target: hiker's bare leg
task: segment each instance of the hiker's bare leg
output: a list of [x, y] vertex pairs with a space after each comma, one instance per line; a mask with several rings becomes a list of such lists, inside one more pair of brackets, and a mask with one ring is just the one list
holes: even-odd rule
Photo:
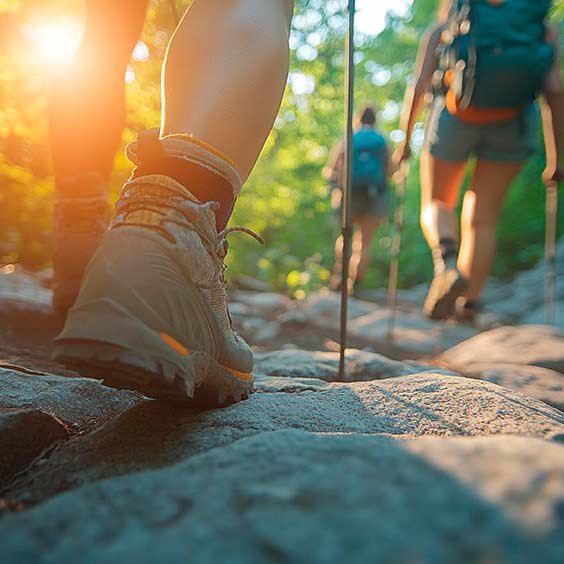
[[428, 151], [424, 151], [421, 160], [421, 182], [422, 200], [420, 221], [423, 232], [432, 253], [434, 266], [434, 276], [423, 304], [424, 314], [433, 319], [446, 319], [452, 315], [455, 302], [461, 291], [464, 283], [454, 266], [458, 249], [458, 218], [456, 212], [456, 205], [464, 176], [465, 160], [453, 162], [442, 160], [431, 155]]
[[356, 280], [362, 280], [364, 277], [370, 265], [371, 261], [372, 246], [374, 237], [380, 223], [380, 219], [378, 217], [371, 215], [364, 215], [358, 220], [361, 237], [361, 252], [356, 275]]
[[124, 87], [124, 74], [134, 46], [142, 30], [148, 0], [87, 0], [87, 20], [81, 45], [71, 65], [63, 70], [55, 82], [50, 99], [50, 132], [52, 153], [56, 178], [80, 175], [84, 173], [95, 172], [108, 179], [120, 140], [125, 118]]
[[354, 283], [359, 277], [359, 266], [361, 261], [363, 240], [361, 230], [358, 225], [359, 222], [358, 217], [354, 217], [355, 228], [351, 244], [351, 252], [349, 266], [349, 275], [348, 280], [349, 290], [352, 290]]
[[330, 289], [337, 290], [341, 281], [341, 276], [343, 261], [343, 238], [342, 234], [337, 237], [334, 248], [335, 255], [335, 259], [333, 271], [329, 285]]
[[453, 162], [439, 159], [431, 155], [428, 151], [424, 151], [421, 156], [421, 215], [420, 219], [423, 233], [431, 250], [438, 248], [441, 240], [458, 241], [458, 220], [456, 216], [456, 206], [464, 176], [466, 161], [459, 161]]
[[192, 134], [218, 149], [234, 161], [244, 182], [252, 170], [278, 112], [287, 77], [289, 60], [289, 30], [293, 7], [292, 0], [196, 0], [184, 17], [176, 31], [169, 47], [164, 68], [163, 81], [164, 112], [161, 131], [162, 135], [178, 133]]
[[468, 279], [468, 288], [465, 294], [468, 299], [474, 302], [478, 300], [494, 263], [496, 243], [496, 228], [505, 195], [509, 187], [522, 168], [522, 162], [498, 162], [479, 160], [474, 171], [471, 187], [466, 193], [464, 199], [461, 220], [461, 243], [458, 261], [458, 268], [462, 275]]
[[[287, 0], [196, 0], [179, 26], [169, 48], [164, 73], [164, 115], [161, 138], [147, 131], [126, 151], [136, 167], [117, 204], [118, 213], [90, 263], [77, 300], [56, 343], [54, 357], [91, 374], [90, 365], [111, 362], [112, 379], [105, 378], [105, 383], [120, 388], [126, 385], [153, 397], [200, 398], [207, 404], [224, 405], [246, 399], [253, 388], [253, 353], [249, 345], [234, 332], [228, 310], [223, 261], [228, 250], [226, 225], [241, 186], [241, 179], [250, 173], [278, 110], [288, 69], [288, 37], [292, 6]], [[116, 305], [108, 315], [99, 315], [109, 302]], [[128, 326], [126, 330], [115, 331], [111, 328]]]
[[58, 312], [65, 313], [75, 301], [84, 271], [97, 246], [109, 220], [108, 183], [115, 155], [120, 141], [125, 115], [124, 90], [124, 74], [134, 46], [141, 32], [148, 0], [87, 0], [87, 19], [81, 45], [72, 63], [64, 67], [54, 79], [49, 102], [50, 140], [56, 182], [54, 213], [53, 263], [54, 267], [53, 292], [53, 305]]

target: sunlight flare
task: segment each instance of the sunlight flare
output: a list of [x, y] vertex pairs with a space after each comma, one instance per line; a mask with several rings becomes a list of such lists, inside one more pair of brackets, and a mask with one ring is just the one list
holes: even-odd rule
[[79, 45], [81, 37], [81, 29], [76, 21], [68, 19], [62, 19], [58, 20], [33, 20], [24, 25], [22, 31], [35, 55], [45, 64], [59, 66], [67, 64], [71, 61]]

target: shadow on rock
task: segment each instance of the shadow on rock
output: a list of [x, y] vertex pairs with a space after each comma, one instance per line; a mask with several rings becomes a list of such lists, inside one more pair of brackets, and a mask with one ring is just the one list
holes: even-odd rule
[[202, 412], [154, 401], [145, 401], [132, 407], [93, 432], [76, 438], [63, 445], [49, 458], [23, 478], [6, 494], [11, 502], [29, 506], [65, 490], [104, 478], [171, 465], [205, 451], [226, 446], [243, 438], [261, 433], [286, 429], [297, 429], [312, 432], [337, 433], [385, 434], [397, 437], [415, 437], [427, 435], [486, 435], [502, 433], [544, 437], [564, 432], [564, 415], [540, 402], [511, 392], [492, 384], [464, 378], [434, 374], [421, 374], [380, 381], [348, 384], [328, 384], [302, 391], [258, 393], [245, 402], [223, 409]]
[[263, 434], [196, 456], [168, 468], [106, 480], [59, 496], [25, 514], [8, 516], [0, 524], [0, 549], [5, 562], [71, 562], [86, 559], [90, 562], [165, 562], [185, 560], [187, 554], [196, 562], [221, 562], [227, 554], [235, 561], [250, 562], [332, 562], [556, 562], [564, 549], [564, 522], [559, 504], [564, 490], [564, 462], [561, 445], [524, 437], [424, 438], [406, 441], [362, 435], [321, 435], [289, 430]]

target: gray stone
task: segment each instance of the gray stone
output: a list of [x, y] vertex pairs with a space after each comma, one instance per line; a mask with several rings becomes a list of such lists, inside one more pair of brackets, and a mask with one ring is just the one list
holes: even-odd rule
[[[420, 309], [411, 311], [397, 310], [395, 316], [395, 328], [392, 341], [388, 339], [390, 312], [387, 308], [351, 298], [349, 304], [349, 322], [348, 329], [350, 337], [358, 343], [362, 342], [367, 346], [384, 351], [388, 354], [404, 351], [417, 356], [438, 354], [448, 348], [475, 335], [478, 331], [472, 327], [451, 323], [437, 322], [427, 319]], [[309, 324], [314, 325], [324, 335], [338, 334], [340, 318], [340, 298], [336, 293], [320, 292], [299, 305]]]
[[269, 376], [258, 373], [255, 376], [255, 390], [260, 393], [273, 393], [277, 392], [290, 393], [298, 393], [308, 391], [320, 391], [328, 389], [328, 383], [321, 379], [313, 378], [291, 377], [293, 378]]
[[[527, 315], [522, 317], [519, 321], [523, 324], [531, 324], [536, 325], [545, 323], [546, 317], [544, 303], [535, 310], [531, 310]], [[554, 323], [555, 327], [564, 332], [564, 300], [554, 303]]]
[[237, 302], [246, 305], [257, 314], [267, 317], [272, 317], [292, 307], [293, 303], [291, 299], [284, 295], [278, 293], [268, 292], [260, 292], [238, 291], [233, 294]]
[[277, 322], [283, 325], [304, 325], [308, 322], [305, 313], [297, 309], [292, 309], [281, 315], [277, 317]]
[[[290, 378], [316, 378], [331, 382], [338, 381], [339, 353], [333, 352], [307, 351], [294, 348], [276, 351], [255, 353], [255, 369], [258, 374], [262, 373], [272, 376]], [[457, 374], [451, 371], [444, 371], [433, 366], [414, 362], [400, 362], [391, 360], [377, 353], [352, 349], [348, 349], [346, 353], [345, 370], [345, 381], [367, 381], [427, 372]]]
[[[398, 304], [414, 306], [420, 310], [429, 289], [429, 283], [425, 282], [408, 288], [398, 288], [396, 292], [396, 299]], [[385, 306], [388, 302], [388, 288], [382, 288], [370, 289], [361, 289], [359, 296], [361, 299], [371, 301]]]
[[537, 326], [531, 325], [518, 327], [501, 327], [478, 335], [460, 344], [449, 350], [441, 356], [441, 360], [451, 367], [462, 372], [471, 371], [471, 365], [478, 363], [508, 363], [540, 366], [564, 373], [564, 334], [549, 326]]
[[[377, 381], [322, 385], [319, 381], [295, 384], [292, 378], [285, 378], [291, 388], [281, 393], [255, 393], [249, 400], [222, 410], [202, 412], [155, 401], [146, 401], [134, 406], [99, 429], [65, 444], [44, 464], [6, 494], [11, 502], [29, 504], [45, 499], [60, 491], [106, 477], [166, 466], [209, 449], [226, 446], [240, 439], [259, 433], [284, 429], [298, 429], [312, 432], [382, 434], [398, 437], [510, 434], [545, 438], [564, 433], [564, 414], [538, 401], [489, 383], [467, 378], [429, 373]], [[280, 383], [265, 380], [263, 390], [276, 390]]]
[[28, 373], [16, 370], [0, 368], [0, 407], [9, 408], [36, 408], [55, 416], [67, 424], [72, 431], [88, 431], [97, 427], [141, 401], [143, 397], [138, 393], [127, 391], [118, 391], [102, 385], [100, 381], [82, 378], [76, 378], [37, 373]]
[[[510, 282], [502, 283], [489, 283], [484, 294], [483, 299], [486, 309], [502, 315], [509, 321], [515, 323], [531, 323], [536, 324], [544, 322], [544, 287], [546, 268], [546, 264], [542, 259], [532, 268], [517, 274]], [[564, 322], [562, 309], [564, 301], [564, 278], [560, 276], [555, 279], [556, 321], [557, 327], [563, 328]], [[564, 267], [564, 238], [561, 238], [557, 249], [556, 262], [556, 272], [561, 272]]]
[[42, 311], [49, 314], [51, 310], [51, 291], [45, 288], [40, 285], [37, 277], [16, 266], [13, 271], [5, 267], [0, 270], [0, 308], [9, 307], [13, 309], [30, 309]]
[[280, 324], [275, 321], [271, 321], [273, 322], [263, 323], [252, 336], [252, 344], [267, 344], [279, 336], [280, 332]]
[[[310, 296], [305, 300], [298, 303], [298, 307], [304, 314], [309, 324], [322, 325], [328, 322], [334, 324], [338, 324], [340, 313], [340, 294], [323, 290]], [[351, 320], [374, 311], [375, 307], [373, 304], [350, 297], [348, 305], [348, 318]]]
[[244, 304], [238, 302], [234, 302], [230, 301], [229, 304], [229, 310], [232, 317], [236, 319], [242, 317], [249, 316], [253, 314], [252, 309], [248, 306]]
[[[415, 354], [436, 354], [450, 347], [475, 335], [477, 330], [471, 327], [453, 323], [438, 322], [427, 319], [421, 311], [404, 312], [398, 310], [395, 314], [395, 320], [393, 336], [395, 342], [404, 349], [411, 351]], [[349, 335], [379, 342], [386, 341], [389, 329], [390, 311], [386, 308], [378, 308], [368, 314], [349, 322]]]
[[467, 438], [423, 438], [406, 441], [377, 436], [329, 434], [321, 435], [296, 430], [261, 434], [186, 460], [169, 468], [107, 480], [55, 498], [23, 514], [6, 517], [0, 524], [0, 553], [5, 564], [72, 562], [112, 564], [125, 562], [160, 563], [190, 560], [194, 562], [310, 562], [314, 563], [369, 562], [509, 562], [518, 564], [560, 562], [564, 549], [564, 447], [558, 443], [511, 436]]
[[505, 388], [511, 389], [540, 400], [564, 412], [564, 376], [560, 373], [549, 369], [535, 366], [495, 363], [477, 363], [471, 365], [471, 370], [468, 375], [497, 384]]
[[4, 489], [9, 480], [25, 469], [48, 448], [68, 437], [68, 432], [64, 424], [56, 418], [37, 409], [0, 409], [0, 490]]

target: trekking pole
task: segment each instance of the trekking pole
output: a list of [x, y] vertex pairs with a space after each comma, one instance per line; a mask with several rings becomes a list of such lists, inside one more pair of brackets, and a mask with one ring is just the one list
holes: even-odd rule
[[346, 111], [345, 160], [346, 181], [343, 189], [341, 222], [343, 246], [343, 254], [341, 288], [340, 335], [340, 355], [338, 381], [345, 381], [345, 355], [347, 344], [348, 294], [348, 284], [350, 253], [350, 244], [352, 231], [351, 216], [352, 152], [354, 91], [354, 53], [355, 19], [356, 4], [354, 0], [349, 0], [348, 7], [348, 31], [346, 43], [346, 72], [345, 89]]
[[545, 320], [546, 324], [553, 325], [555, 321], [554, 302], [554, 287], [556, 275], [556, 264], [555, 260], [556, 254], [556, 239], [558, 196], [558, 182], [552, 181], [547, 184], [546, 191], [545, 224], [545, 261], [546, 265], [545, 280]]
[[403, 226], [403, 218], [407, 179], [409, 171], [409, 164], [407, 160], [403, 160], [400, 165], [399, 178], [397, 186], [398, 204], [395, 215], [394, 228], [394, 232], [392, 237], [390, 267], [388, 286], [388, 304], [389, 314], [387, 338], [392, 341], [395, 327], [397, 299], [397, 291], [399, 268], [399, 259], [401, 247], [401, 241]]

